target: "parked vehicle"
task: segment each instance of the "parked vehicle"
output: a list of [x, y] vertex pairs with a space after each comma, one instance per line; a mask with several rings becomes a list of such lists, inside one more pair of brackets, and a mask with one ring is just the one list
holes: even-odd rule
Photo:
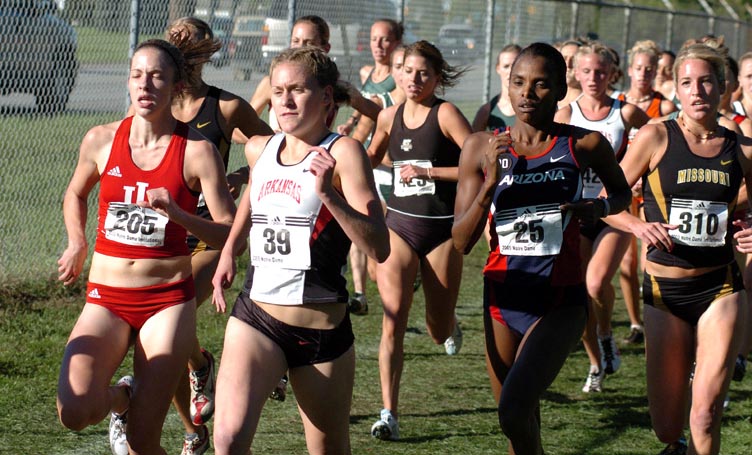
[[38, 113], [53, 114], [63, 111], [66, 106], [78, 73], [78, 63], [76, 58], [77, 36], [73, 27], [59, 16], [56, 4], [50, 0], [18, 0], [0, 2], [0, 28], [3, 32], [0, 36], [0, 95], [6, 95], [14, 92], [35, 94]]
[[235, 42], [232, 37], [232, 33], [234, 24], [230, 17], [214, 17], [210, 23], [214, 36], [222, 43], [222, 47], [215, 53], [211, 57], [211, 62], [213, 66], [220, 68], [228, 65], [235, 54], [236, 48]]
[[263, 71], [262, 56], [262, 47], [268, 39], [269, 31], [266, 21], [271, 20], [265, 16], [249, 15], [239, 16], [235, 19], [232, 35], [232, 39], [234, 43], [234, 55], [232, 59], [232, 64], [233, 74], [235, 79], [244, 80], [249, 79], [253, 72]]
[[439, 29], [438, 36], [437, 45], [446, 59], [457, 61], [464, 64], [470, 63], [480, 56], [480, 51], [482, 44], [479, 38], [478, 32], [473, 26], [465, 24], [446, 24]]

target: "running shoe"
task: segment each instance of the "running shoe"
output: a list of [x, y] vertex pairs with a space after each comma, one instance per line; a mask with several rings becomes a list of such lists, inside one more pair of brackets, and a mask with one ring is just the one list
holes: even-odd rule
[[737, 356], [734, 368], [732, 379], [735, 381], [742, 381], [746, 373], [746, 358], [741, 354]]
[[389, 440], [394, 441], [399, 440], [399, 425], [397, 420], [388, 409], [382, 409], [380, 415], [380, 419], [373, 424], [371, 428], [371, 435], [376, 438], [382, 440]]
[[602, 392], [602, 383], [605, 376], [605, 370], [596, 366], [591, 364], [589, 372], [587, 376], [585, 384], [582, 389], [583, 393]]
[[624, 338], [623, 343], [628, 344], [635, 345], [644, 343], [644, 331], [642, 326], [633, 325], [630, 329], [630, 332], [628, 336]]
[[[210, 441], [208, 428], [204, 425], [203, 425], [198, 428], [198, 432], [194, 433], [186, 433], [182, 450], [181, 455], [202, 455], [210, 448]], [[204, 435], [202, 439], [200, 433]]]
[[201, 348], [202, 353], [207, 360], [208, 364], [207, 366], [199, 370], [189, 372], [189, 378], [191, 389], [190, 416], [194, 425], [204, 425], [213, 416], [214, 410], [215, 374], [215, 362], [211, 353]]
[[463, 342], [463, 334], [459, 324], [456, 320], [452, 335], [445, 340], [444, 345], [446, 354], [451, 356], [458, 354], [462, 346]]
[[273, 392], [271, 393], [270, 398], [277, 401], [284, 402], [286, 398], [286, 392], [288, 381], [288, 376], [284, 375], [280, 380], [278, 384], [275, 388]]
[[676, 443], [667, 445], [665, 449], [657, 455], [686, 455], [688, 448], [687, 444], [686, 439], [682, 437]]
[[601, 351], [602, 363], [606, 374], [613, 374], [619, 369], [621, 362], [621, 357], [620, 352], [612, 336], [602, 338], [599, 338], [599, 343]]
[[[113, 455], [129, 455], [129, 450], [126, 436], [127, 420], [127, 410], [121, 414], [118, 414], [112, 411], [109, 427], [109, 440], [111, 451]], [[130, 397], [133, 381], [133, 376], [127, 375], [118, 380], [116, 386], [126, 388], [128, 394]]]
[[366, 295], [361, 293], [356, 292], [350, 300], [348, 305], [350, 313], [354, 315], [368, 315], [368, 307]]

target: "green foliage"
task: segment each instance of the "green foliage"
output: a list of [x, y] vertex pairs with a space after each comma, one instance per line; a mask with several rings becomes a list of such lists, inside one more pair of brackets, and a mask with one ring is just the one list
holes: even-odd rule
[[[486, 257], [480, 245], [466, 259], [458, 310], [466, 341], [459, 356], [446, 357], [442, 346], [434, 345], [426, 333], [423, 291], [416, 292], [405, 342], [405, 363], [400, 404], [402, 441], [384, 442], [373, 440], [368, 432], [381, 407], [377, 357], [382, 313], [377, 291], [371, 282], [368, 289], [370, 314], [352, 319], [356, 338], [357, 366], [351, 418], [352, 453], [389, 455], [480, 454], [506, 454], [506, 444], [497, 424], [496, 409], [485, 372], [481, 304], [482, 296], [480, 271]], [[0, 414], [0, 448], [7, 454], [107, 454], [107, 420], [78, 433], [64, 430], [56, 419], [55, 392], [58, 369], [65, 341], [81, 309], [84, 295], [45, 294], [34, 285], [23, 292], [34, 296], [26, 304], [0, 314], [0, 391], [0, 406], [8, 411]], [[603, 394], [587, 395], [580, 392], [589, 363], [581, 347], [573, 352], [556, 381], [544, 396], [541, 405], [544, 447], [549, 455], [656, 455], [663, 447], [651, 430], [645, 394], [643, 347], [622, 347], [623, 363], [619, 372], [606, 379]], [[265, 407], [254, 443], [254, 454], [305, 454], [305, 443], [292, 389], [286, 402], [269, 401]], [[724, 414], [722, 454], [748, 454], [752, 400], [752, 379], [748, 378], [731, 386], [731, 408]], [[206, 302], [199, 309], [198, 332], [201, 343], [220, 359], [226, 315], [220, 315]], [[169, 453], [179, 453], [184, 429], [172, 409], [165, 424], [162, 443]], [[614, 330], [618, 340], [625, 336], [629, 326], [621, 299], [616, 304]], [[232, 301], [242, 285], [243, 258], [240, 275], [226, 295]], [[131, 371], [129, 358], [116, 377]]]

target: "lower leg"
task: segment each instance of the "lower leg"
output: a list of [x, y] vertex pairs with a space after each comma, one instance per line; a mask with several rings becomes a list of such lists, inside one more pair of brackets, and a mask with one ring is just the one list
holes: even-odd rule
[[639, 286], [637, 257], [638, 251], [636, 239], [632, 239], [628, 250], [622, 259], [620, 266], [619, 282], [626, 309], [629, 317], [631, 326], [642, 326], [639, 303]]
[[367, 268], [367, 255], [361, 251], [353, 244], [350, 249], [349, 255], [351, 268], [354, 292], [357, 294], [365, 294], [366, 290]]

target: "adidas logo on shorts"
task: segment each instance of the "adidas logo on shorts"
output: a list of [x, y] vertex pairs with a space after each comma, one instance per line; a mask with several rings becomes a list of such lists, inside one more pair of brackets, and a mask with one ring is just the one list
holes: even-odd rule
[[88, 293], [88, 297], [95, 299], [101, 299], [101, 297], [99, 293], [97, 288], [95, 288], [90, 292]]
[[119, 166], [115, 166], [114, 168], [110, 169], [107, 173], [107, 175], [115, 177], [122, 177], [122, 175], [120, 171]]

